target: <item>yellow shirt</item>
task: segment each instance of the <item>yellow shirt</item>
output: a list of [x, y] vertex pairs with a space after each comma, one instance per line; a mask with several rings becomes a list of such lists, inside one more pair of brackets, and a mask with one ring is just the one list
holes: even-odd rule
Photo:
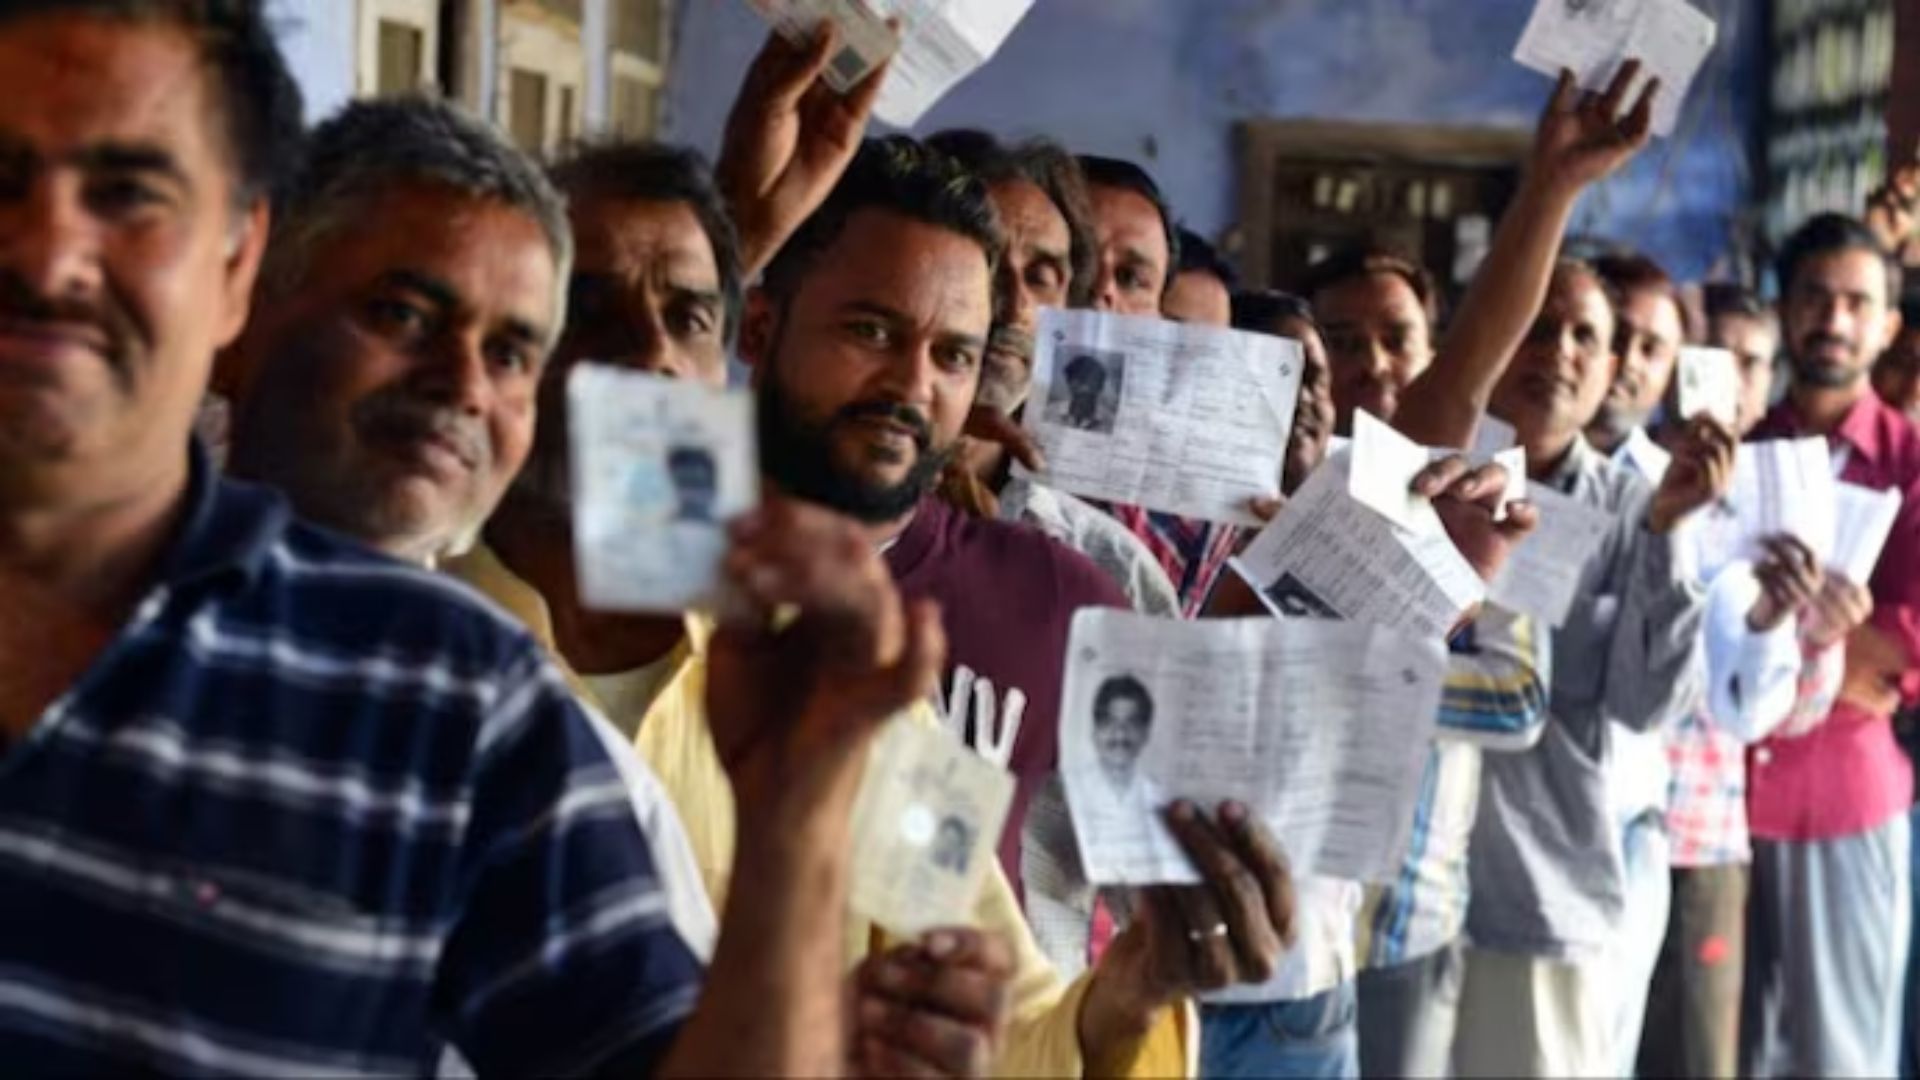
[[[636, 745], [667, 791], [681, 818], [715, 910], [724, 910], [737, 831], [733, 795], [704, 719], [706, 646], [712, 626], [691, 617], [685, 661], [666, 681], [640, 724]], [[1015, 951], [1016, 968], [1011, 990], [1012, 1022], [996, 1074], [1004, 1076], [1070, 1077], [1084, 1073], [1078, 1038], [1078, 1013], [1088, 985], [1088, 975], [1065, 986], [1035, 942], [1005, 875], [996, 864], [975, 904], [973, 925], [1001, 934]], [[543, 599], [483, 547], [444, 568], [518, 615], [552, 652], [551, 622]], [[1150, 1034], [1123, 1075], [1143, 1077], [1192, 1076], [1197, 1070], [1196, 1026], [1190, 1008], [1172, 1009]], [[873, 925], [849, 910], [842, 938], [847, 969], [856, 968], [880, 937]], [[930, 706], [916, 708], [917, 719], [934, 723]], [[615, 717], [616, 725], [627, 728], [626, 718]]]

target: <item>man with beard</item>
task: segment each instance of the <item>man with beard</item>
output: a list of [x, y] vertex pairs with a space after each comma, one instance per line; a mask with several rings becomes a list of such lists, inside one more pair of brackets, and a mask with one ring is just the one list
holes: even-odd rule
[[1685, 310], [1674, 282], [1656, 262], [1639, 254], [1607, 254], [1592, 262], [1613, 296], [1619, 316], [1614, 347], [1620, 358], [1620, 370], [1585, 436], [1596, 449], [1657, 484], [1666, 467], [1668, 455], [1652, 439], [1647, 426], [1672, 384], [1681, 346], [1686, 342]]
[[[995, 278], [995, 321], [984, 358], [977, 404], [1015, 418], [1028, 401], [1039, 309], [1084, 306], [1092, 284], [1094, 250], [1087, 193], [1076, 161], [1057, 146], [1038, 139], [1008, 148], [986, 132], [957, 130], [932, 135], [927, 145], [950, 156], [986, 185], [1008, 244]], [[1003, 441], [963, 437], [954, 465], [943, 480], [943, 495], [969, 510], [1030, 526], [1091, 559], [1119, 587], [1135, 610], [1154, 615], [1178, 615], [1178, 602], [1170, 580], [1140, 540], [1106, 514], [1075, 496], [1012, 474], [1013, 455]]]
[[[1903, 696], [1912, 701], [1920, 680], [1920, 430], [1872, 391], [1868, 372], [1900, 330], [1900, 270], [1865, 225], [1840, 215], [1822, 215], [1807, 223], [1784, 244], [1777, 266], [1782, 327], [1795, 379], [1788, 395], [1754, 431], [1753, 439], [1821, 436], [1828, 440], [1837, 477], [1846, 482], [1902, 494], [1902, 506], [1870, 583], [1872, 621], [1847, 637], [1847, 677], [1839, 702], [1827, 720], [1800, 737], [1771, 737], [1751, 752], [1748, 806], [1753, 843], [1748, 979], [1742, 1037], [1743, 1075], [1892, 1075], [1899, 1063], [1903, 969], [1910, 926], [1908, 808], [1912, 801], [1913, 776], [1894, 738], [1889, 718]], [[1829, 574], [1828, 581], [1857, 592], [1861, 586]]]

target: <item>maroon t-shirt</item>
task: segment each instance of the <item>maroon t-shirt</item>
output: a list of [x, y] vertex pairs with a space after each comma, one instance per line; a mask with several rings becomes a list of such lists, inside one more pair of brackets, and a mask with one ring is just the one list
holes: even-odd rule
[[[970, 517], [935, 499], [922, 501], [911, 524], [885, 556], [901, 592], [909, 598], [932, 598], [940, 603], [950, 651], [941, 711], [951, 730], [963, 731], [970, 747], [984, 748], [1004, 726], [1010, 691], [1018, 690], [1027, 700], [1013, 737], [1009, 766], [1018, 781], [1013, 807], [999, 846], [1001, 862], [1016, 890], [1024, 897], [1020, 875], [1020, 830], [1032, 792], [1058, 769], [1058, 713], [1071, 617], [1081, 607], [1129, 608], [1127, 598], [1109, 578], [1083, 555], [1023, 525]], [[975, 693], [969, 694], [964, 723], [949, 715], [956, 683], [990, 681], [996, 731], [977, 732], [973, 723]]]

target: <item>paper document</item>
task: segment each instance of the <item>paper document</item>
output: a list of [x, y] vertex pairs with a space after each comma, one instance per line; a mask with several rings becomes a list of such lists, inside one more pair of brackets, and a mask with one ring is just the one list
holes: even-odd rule
[[1159, 816], [1171, 800], [1184, 797], [1211, 811], [1224, 799], [1242, 801], [1282, 843], [1295, 872], [1366, 881], [1386, 881], [1401, 869], [1429, 750], [1447, 661], [1444, 644], [1365, 624], [1267, 619], [1176, 621], [1102, 609], [1082, 609], [1073, 619], [1061, 704], [1060, 761], [1073, 822], [1088, 880], [1102, 885], [1198, 881], [1198, 874]]
[[1489, 590], [1489, 600], [1504, 609], [1532, 617], [1555, 629], [1565, 623], [1588, 565], [1616, 525], [1616, 517], [1602, 509], [1588, 505], [1543, 484], [1528, 483], [1527, 496], [1537, 510], [1538, 526], [1512, 550], [1506, 565]]
[[668, 613], [712, 605], [719, 600], [719, 567], [728, 547], [727, 524], [759, 503], [759, 469], [751, 395], [595, 364], [579, 364], [568, 382], [574, 541], [581, 597], [589, 609]]
[[1836, 481], [1836, 523], [1834, 552], [1826, 565], [1852, 583], [1865, 586], [1870, 580], [1878, 560], [1902, 507], [1901, 494], [1894, 490], [1878, 490]]
[[1383, 515], [1401, 528], [1416, 532], [1439, 527], [1439, 519], [1431, 513], [1421, 514], [1422, 509], [1430, 509], [1430, 499], [1411, 490], [1413, 480], [1437, 458], [1457, 452], [1428, 450], [1365, 411], [1356, 411], [1353, 416], [1348, 489], [1350, 497]]
[[1254, 497], [1276, 497], [1304, 364], [1299, 343], [1279, 337], [1139, 317], [1044, 308], [1040, 320], [1031, 395], [1023, 421], [1046, 455], [1047, 472], [1027, 475], [1078, 496], [1141, 506], [1186, 517], [1250, 526], [1260, 524], [1247, 505]]
[[1430, 505], [1415, 512], [1422, 520], [1417, 530], [1402, 529], [1348, 495], [1349, 455], [1341, 454], [1326, 460], [1291, 497], [1277, 517], [1232, 565], [1272, 611], [1281, 616], [1347, 620], [1398, 628], [1423, 639], [1444, 641], [1462, 615], [1485, 598], [1484, 584], [1445, 533]]
[[[894, 127], [911, 128], [953, 87], [991, 59], [1031, 7], [1033, 0], [753, 0], [754, 6], [788, 38], [807, 37], [822, 20], [833, 20], [842, 30], [842, 51], [831, 61], [826, 77], [830, 86], [843, 93], [891, 56], [894, 60], [875, 104], [875, 116]], [[888, 18], [898, 18], [901, 29], [897, 47], [887, 23]]]
[[1834, 551], [1837, 496], [1828, 447], [1824, 438], [1812, 437], [1745, 443], [1738, 447], [1731, 489], [1725, 501], [1732, 510], [1732, 523], [1718, 525], [1702, 511], [1690, 518], [1687, 526], [1695, 535], [1700, 570], [1706, 579], [1735, 559], [1756, 560], [1764, 556], [1763, 539], [1786, 533], [1804, 542], [1824, 564]]
[[1712, 19], [1681, 0], [1538, 0], [1512, 56], [1522, 65], [1555, 77], [1563, 67], [1574, 71], [1581, 87], [1591, 91], [1604, 90], [1626, 59], [1640, 59], [1644, 69], [1629, 93], [1628, 104], [1634, 102], [1648, 78], [1658, 77], [1663, 85], [1654, 104], [1652, 129], [1663, 137], [1673, 133], [1690, 86], [1715, 44], [1718, 28]]
[[1682, 419], [1689, 419], [1704, 414], [1728, 426], [1736, 424], [1742, 386], [1738, 363], [1732, 352], [1724, 349], [1685, 346], [1680, 349], [1676, 368], [1677, 405]]
[[855, 859], [849, 901], [855, 911], [897, 936], [910, 937], [941, 927], [972, 925], [974, 904], [990, 867], [996, 863], [997, 849], [1016, 786], [1011, 774], [973, 753], [942, 728], [897, 717], [877, 737], [854, 805], [851, 847]]

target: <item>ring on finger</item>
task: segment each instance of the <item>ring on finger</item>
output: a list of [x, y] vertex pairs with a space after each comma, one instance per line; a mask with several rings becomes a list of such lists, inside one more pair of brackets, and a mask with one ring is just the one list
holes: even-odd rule
[[1190, 942], [1198, 944], [1211, 940], [1225, 938], [1229, 932], [1229, 928], [1226, 922], [1221, 921], [1206, 930], [1190, 929], [1186, 932]]

